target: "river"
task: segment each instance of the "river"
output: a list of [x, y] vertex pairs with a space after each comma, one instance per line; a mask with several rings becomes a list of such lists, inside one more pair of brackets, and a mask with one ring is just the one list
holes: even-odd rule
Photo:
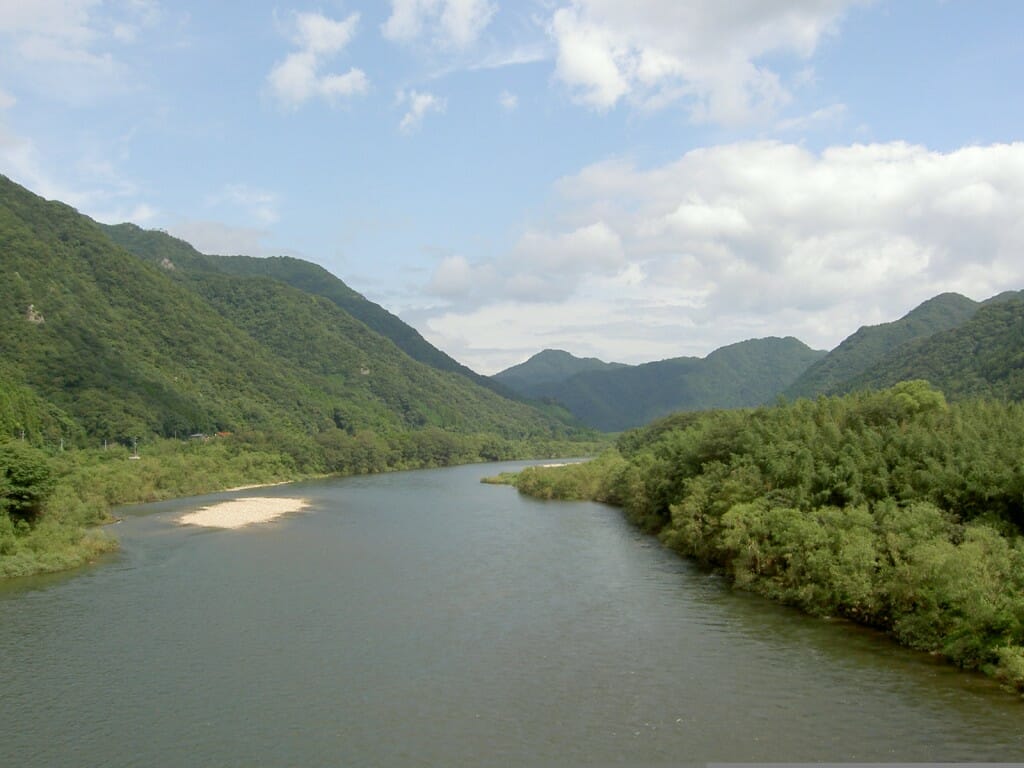
[[482, 476], [524, 465], [507, 463], [314, 482], [261, 490], [257, 494], [307, 498], [309, 510], [268, 524], [232, 531], [179, 526], [175, 518], [204, 504], [244, 492], [122, 509], [125, 520], [111, 529], [123, 542], [119, 554], [74, 574], [13, 582], [0, 588], [0, 766], [638, 765], [755, 761], [789, 762], [1024, 761], [1024, 705], [979, 675], [962, 673], [861, 628], [811, 617], [730, 589], [722, 580], [671, 554], [624, 522], [617, 510], [593, 503], [542, 502], [478, 482]]

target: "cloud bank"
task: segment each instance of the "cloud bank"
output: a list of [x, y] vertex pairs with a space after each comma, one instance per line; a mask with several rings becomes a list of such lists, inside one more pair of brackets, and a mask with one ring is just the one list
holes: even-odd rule
[[594, 164], [558, 182], [559, 220], [545, 231], [527, 230], [509, 253], [488, 261], [472, 262], [454, 255], [439, 262], [427, 289], [443, 304], [423, 319], [431, 339], [471, 365], [490, 371], [517, 362], [539, 349], [535, 338], [546, 338], [575, 352], [634, 362], [686, 354], [704, 354], [717, 346], [755, 336], [794, 335], [819, 348], [830, 348], [861, 324], [895, 320], [890, 307], [909, 308], [937, 293], [955, 289], [979, 300], [1024, 282], [1024, 143], [969, 147], [946, 153], [902, 142], [832, 147], [817, 153], [795, 144], [761, 141], [695, 149], [667, 165], [644, 169], [622, 159]]
[[760, 62], [764, 56], [782, 54], [805, 58], [812, 55], [822, 38], [833, 29], [847, 8], [858, 3], [854, 0], [806, 0], [796, 3], [771, 3], [760, 0], [733, 0], [727, 4], [714, 0], [637, 0], [627, 3], [611, 0], [575, 0], [552, 13], [548, 30], [557, 47], [556, 77], [568, 87], [575, 101], [598, 110], [609, 110], [624, 100], [650, 109], [683, 99], [689, 106], [693, 120], [723, 123], [742, 123], [758, 113], [772, 113], [790, 100], [790, 94], [779, 73]]

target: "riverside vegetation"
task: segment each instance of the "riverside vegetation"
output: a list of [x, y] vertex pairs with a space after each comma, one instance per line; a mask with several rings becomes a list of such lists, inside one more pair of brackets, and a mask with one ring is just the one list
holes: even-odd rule
[[590, 499], [621, 506], [629, 518], [678, 552], [722, 571], [735, 585], [822, 616], [841, 617], [888, 632], [902, 644], [938, 654], [965, 668], [982, 670], [1024, 695], [1024, 404], [973, 399], [952, 403], [924, 381], [909, 381], [886, 390], [806, 400], [749, 410], [679, 414], [620, 435], [614, 448], [588, 463], [548, 468], [530, 468], [504, 480], [528, 495], [553, 499]]
[[252, 433], [197, 440], [152, 439], [146, 442], [136, 461], [129, 460], [130, 450], [117, 444], [105, 449], [41, 449], [19, 440], [0, 441], [0, 579], [77, 568], [116, 547], [116, 541], [95, 527], [112, 521], [111, 510], [114, 506], [201, 494], [249, 484], [268, 484], [331, 474], [337, 476], [434, 467], [463, 463], [598, 452], [603, 444], [597, 441], [508, 440], [492, 434], [459, 435], [435, 428], [384, 436], [366, 430], [352, 435], [334, 429], [311, 438], [295, 434]]

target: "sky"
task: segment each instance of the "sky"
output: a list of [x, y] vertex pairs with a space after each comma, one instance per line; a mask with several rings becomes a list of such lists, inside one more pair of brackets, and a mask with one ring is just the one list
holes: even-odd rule
[[481, 373], [495, 373], [549, 347], [626, 364], [707, 353], [726, 344], [767, 336], [795, 336], [816, 349], [831, 349], [862, 325], [892, 321], [932, 296], [951, 290], [979, 300], [1024, 283], [1024, 2], [989, 0], [339, 0], [305, 3], [219, 0], [0, 0], [0, 172], [46, 198], [62, 200], [97, 220], [165, 230], [207, 253], [296, 256], [320, 264], [362, 294], [400, 316], [439, 348]]

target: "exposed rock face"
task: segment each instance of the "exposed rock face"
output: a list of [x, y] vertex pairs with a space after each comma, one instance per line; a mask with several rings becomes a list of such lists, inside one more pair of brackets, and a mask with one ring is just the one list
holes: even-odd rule
[[26, 311], [25, 317], [28, 322], [35, 324], [41, 324], [45, 322], [45, 319], [41, 313], [35, 310], [34, 304], [30, 304]]
[[165, 257], [160, 261], [160, 267], [168, 271], [172, 271], [176, 269], [175, 265], [170, 259]]

